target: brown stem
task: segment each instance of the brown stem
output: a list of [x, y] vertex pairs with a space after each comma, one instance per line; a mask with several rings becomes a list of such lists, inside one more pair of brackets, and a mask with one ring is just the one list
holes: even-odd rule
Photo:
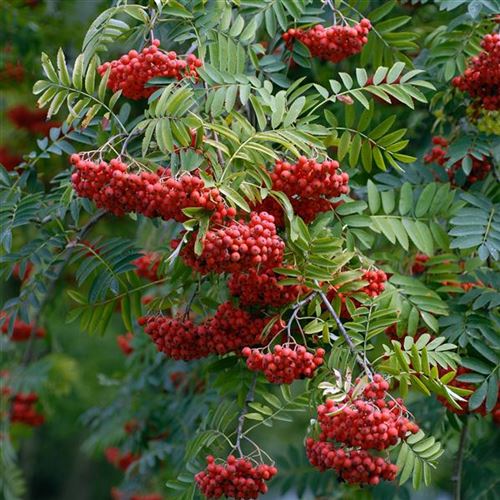
[[324, 292], [318, 291], [319, 295], [330, 313], [333, 317], [340, 331], [352, 354], [354, 354], [357, 362], [364, 371], [370, 380], [374, 379], [373, 378], [373, 372], [371, 367], [368, 361], [364, 357], [360, 355], [347, 332], [344, 327], [341, 321]]
[[452, 480], [454, 484], [454, 500], [461, 500], [462, 496], [461, 494], [462, 484], [462, 477], [463, 463], [466, 445], [468, 429], [468, 418], [466, 418], [462, 427], [460, 436], [459, 445], [456, 456], [455, 464], [453, 473]]

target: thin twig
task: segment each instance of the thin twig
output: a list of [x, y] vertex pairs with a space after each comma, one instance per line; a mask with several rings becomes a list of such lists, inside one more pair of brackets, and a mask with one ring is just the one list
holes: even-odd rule
[[466, 445], [468, 428], [468, 418], [466, 418], [463, 425], [460, 436], [459, 445], [457, 452], [452, 480], [454, 484], [454, 500], [461, 500], [462, 497], [461, 492], [462, 486], [461, 482], [462, 476], [463, 463]]
[[236, 442], [235, 446], [239, 453], [240, 457], [244, 457], [241, 447], [241, 440], [243, 435], [243, 431], [245, 416], [248, 413], [249, 405], [254, 400], [255, 394], [255, 390], [257, 379], [257, 373], [255, 373], [246, 396], [245, 400], [244, 405], [239, 415], [238, 420]]
[[298, 323], [297, 317], [300, 310], [304, 305], [308, 303], [315, 298], [316, 294], [315, 293], [311, 293], [311, 294], [301, 301], [295, 304], [293, 308], [293, 312], [288, 321], [287, 326], [287, 338], [289, 341], [292, 336], [291, 333], [291, 326], [296, 319]]
[[[33, 320], [34, 325], [38, 324], [43, 308], [52, 296], [56, 285], [60, 277], [71, 257], [75, 248], [88, 233], [97, 223], [100, 219], [106, 215], [108, 212], [103, 210], [96, 213], [81, 229], [77, 234], [75, 238], [68, 242], [64, 250], [65, 251], [65, 255], [63, 259], [58, 265], [56, 270], [53, 275], [50, 276], [47, 290], [42, 300], [39, 305], [37, 312]], [[23, 357], [22, 364], [26, 366], [31, 361], [36, 329], [33, 328]]]
[[342, 335], [350, 350], [356, 357], [356, 361], [362, 368], [370, 380], [374, 379], [373, 378], [373, 372], [369, 363], [366, 359], [359, 354], [357, 350], [340, 319], [323, 291], [318, 291], [319, 294], [323, 302], [334, 319]]

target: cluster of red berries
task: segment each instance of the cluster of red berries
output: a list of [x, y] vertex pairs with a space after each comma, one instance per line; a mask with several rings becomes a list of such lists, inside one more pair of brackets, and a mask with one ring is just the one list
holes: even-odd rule
[[368, 484], [378, 484], [381, 479], [394, 480], [398, 468], [381, 457], [372, 454], [366, 450], [382, 451], [404, 439], [419, 430], [418, 426], [406, 417], [407, 411], [401, 399], [386, 401], [389, 384], [380, 374], [375, 374], [372, 381], [366, 386], [360, 396], [354, 397], [352, 389], [349, 393], [347, 401], [337, 402], [329, 400], [318, 407], [318, 420], [321, 431], [318, 442], [310, 438], [307, 442], [307, 454], [312, 464], [321, 470], [332, 469], [344, 480], [351, 483]]
[[[9, 338], [15, 342], [21, 342], [29, 340], [33, 336], [39, 338], [45, 337], [46, 333], [45, 329], [41, 327], [37, 327], [33, 324], [29, 324], [16, 317], [12, 332]], [[8, 335], [9, 327], [9, 316], [4, 312], [0, 310], [0, 322], [2, 322], [0, 329], [3, 334]]]
[[309, 29], [290, 29], [282, 35], [288, 49], [292, 51], [293, 45], [293, 41], [297, 40], [307, 46], [312, 56], [320, 59], [337, 63], [348, 57], [361, 52], [362, 48], [368, 41], [368, 34], [371, 28], [371, 22], [367, 19], [363, 19], [353, 26], [334, 25], [327, 28], [319, 24]]
[[422, 253], [417, 253], [411, 266], [411, 273], [414, 274], [421, 274], [425, 272], [426, 268], [426, 263], [429, 259], [429, 256], [426, 255]]
[[321, 441], [316, 441], [312, 438], [306, 439], [306, 450], [307, 456], [311, 464], [323, 472], [331, 469], [335, 471], [342, 480], [352, 484], [366, 484], [375, 485], [379, 484], [380, 480], [393, 481], [396, 477], [398, 467], [382, 457], [372, 455], [365, 450], [351, 450], [340, 447], [337, 449], [333, 443]]
[[39, 397], [33, 392], [31, 393], [18, 393], [12, 397], [10, 411], [10, 421], [13, 423], [21, 423], [29, 426], [36, 427], [42, 425], [45, 421], [45, 417], [37, 411], [36, 406]]
[[436, 136], [432, 138], [432, 144], [434, 145], [430, 152], [424, 155], [424, 163], [435, 163], [443, 167], [447, 160], [447, 151], [445, 148], [449, 147], [449, 142], [444, 138], [440, 136]]
[[249, 369], [253, 371], [262, 371], [268, 381], [272, 383], [281, 384], [291, 384], [295, 379], [312, 378], [317, 367], [323, 364], [325, 352], [323, 348], [319, 348], [313, 353], [307, 351], [306, 347], [297, 344], [287, 345], [275, 345], [273, 351], [265, 354], [260, 349], [252, 349], [246, 346], [241, 352], [247, 359], [246, 363]]
[[[274, 217], [265, 212], [252, 212], [248, 223], [243, 219], [230, 221], [226, 226], [221, 226], [218, 230], [214, 227], [208, 230], [203, 241], [202, 253], [199, 257], [194, 253], [195, 237], [191, 238], [180, 252], [186, 264], [202, 274], [207, 274], [211, 272], [222, 273], [227, 272], [232, 273], [244, 271], [257, 267], [263, 270], [278, 266], [282, 263], [285, 243], [277, 234]], [[178, 239], [171, 242], [175, 249], [179, 243]]]
[[283, 192], [289, 196], [299, 195], [302, 198], [338, 197], [342, 194], [347, 194], [349, 190], [348, 184], [349, 178], [348, 173], [337, 173], [340, 164], [334, 160], [329, 160], [319, 163], [314, 159], [309, 159], [303, 156], [301, 156], [294, 165], [284, 160], [277, 160], [273, 170], [270, 174], [273, 184], [273, 189]]
[[15, 167], [22, 163], [23, 159], [20, 155], [13, 153], [6, 147], [0, 145], [0, 164], [8, 171], [13, 171]]
[[300, 295], [305, 293], [309, 290], [307, 287], [299, 285], [281, 285], [280, 281], [286, 279], [286, 276], [278, 275], [273, 270], [268, 270], [260, 273], [254, 269], [250, 269], [246, 271], [234, 273], [228, 281], [229, 290], [232, 296], [239, 298], [239, 303], [244, 306], [263, 306], [278, 307], [295, 302]]
[[328, 399], [325, 404], [318, 407], [318, 419], [322, 432], [322, 440], [333, 440], [351, 447], [357, 447], [363, 449], [383, 450], [398, 443], [400, 439], [405, 439], [408, 433], [414, 433], [418, 432], [418, 426], [403, 416], [406, 410], [401, 400], [386, 402], [384, 398], [368, 397], [366, 390], [363, 397], [352, 401], [345, 407], [343, 402], [337, 403]]
[[172, 51], [167, 53], [163, 52], [159, 49], [160, 40], [153, 40], [152, 45], [143, 49], [140, 53], [133, 49], [119, 59], [100, 65], [98, 71], [102, 77], [110, 67], [111, 68], [107, 85], [114, 93], [120, 89], [125, 97], [135, 100], [149, 97], [158, 87], [144, 87], [149, 80], [158, 77], [167, 77], [179, 80], [185, 77], [197, 77], [197, 68], [202, 66], [202, 62], [195, 56], [191, 54], [184, 60], [178, 58], [176, 53]]
[[[469, 408], [469, 401], [470, 396], [462, 396], [466, 401], [457, 401], [460, 408], [451, 405], [446, 398], [439, 396], [437, 397], [438, 401], [446, 407], [449, 411], [459, 415], [463, 415], [471, 413], [477, 413], [483, 416], [487, 414], [485, 401], [484, 403], [476, 409], [471, 412]], [[469, 390], [474, 392], [477, 388], [477, 386], [471, 383], [458, 380], [458, 376], [471, 373], [471, 370], [461, 366], [457, 369], [455, 377], [447, 384], [448, 386]], [[499, 389], [499, 395], [496, 404], [491, 413], [495, 422], [500, 423], [500, 386]], [[449, 370], [440, 369], [440, 376], [446, 374]]]
[[496, 33], [486, 35], [481, 42], [481, 46], [483, 51], [469, 60], [468, 66], [463, 75], [455, 77], [452, 81], [452, 84], [463, 92], [467, 92], [477, 103], [481, 107], [487, 110], [500, 110], [500, 104], [499, 84], [500, 80], [500, 34]]
[[[159, 351], [174, 359], [190, 360], [205, 357], [211, 354], [224, 354], [230, 352], [238, 352], [245, 346], [261, 345], [262, 341], [262, 331], [270, 319], [256, 317], [246, 311], [237, 308], [227, 301], [219, 306], [214, 316], [206, 318], [199, 326], [189, 319], [175, 318], [159, 315], [142, 317], [138, 320], [140, 324], [155, 343]], [[278, 323], [271, 330], [278, 328]]]
[[375, 297], [379, 295], [384, 291], [385, 287], [385, 283], [387, 280], [387, 276], [385, 272], [381, 270], [366, 270], [361, 279], [369, 283], [359, 291], [363, 292], [371, 297]]
[[76, 167], [71, 179], [75, 190], [79, 196], [91, 199], [100, 208], [104, 208], [115, 214], [120, 216], [130, 212], [140, 213], [148, 217], [160, 217], [166, 220], [173, 219], [183, 223], [187, 218], [181, 210], [190, 207], [197, 207], [205, 209], [211, 212], [218, 212], [218, 218], [234, 215], [233, 208], [226, 209], [222, 198], [217, 188], [206, 188], [202, 179], [193, 173], [181, 175], [177, 178], [171, 175], [170, 169], [159, 168], [156, 173], [142, 171], [138, 174], [128, 172], [128, 166], [119, 159], [113, 159], [108, 163], [103, 161], [96, 163], [90, 160], [86, 160], [79, 155], [73, 154], [69, 160]]
[[24, 129], [33, 134], [47, 135], [52, 127], [60, 127], [60, 122], [54, 121], [46, 121], [47, 116], [47, 112], [43, 110], [32, 110], [24, 105], [18, 105], [7, 110], [6, 114], [8, 118], [17, 128]]
[[208, 498], [218, 498], [222, 497], [238, 499], [256, 499], [259, 495], [267, 492], [268, 488], [266, 484], [277, 472], [276, 467], [264, 464], [254, 465], [250, 460], [243, 458], [238, 459], [232, 455], [229, 455], [224, 463], [216, 464], [214, 456], [207, 456], [207, 468], [195, 475], [195, 480], [202, 494]]
[[131, 343], [133, 339], [133, 334], [130, 332], [128, 332], [122, 335], [118, 335], [116, 339], [117, 343], [118, 346], [125, 356], [129, 356], [134, 350], [132, 346], [131, 347]]
[[[329, 160], [319, 163], [315, 160], [301, 156], [294, 165], [284, 160], [277, 160], [270, 175], [272, 180], [274, 190], [281, 191], [289, 196], [295, 214], [299, 216], [307, 223], [312, 222], [319, 213], [331, 211], [342, 202], [333, 203], [328, 199], [349, 193], [349, 174], [339, 172], [339, 163], [334, 160]], [[282, 206], [273, 198], [267, 197], [260, 204], [256, 205], [256, 209], [265, 211], [275, 216], [276, 226], [284, 227], [284, 216]]]
[[[433, 163], [443, 167], [448, 160], [448, 153], [446, 149], [449, 145], [448, 141], [442, 137], [437, 136], [432, 138], [432, 142], [434, 145], [430, 152], [424, 155], [424, 162], [428, 164]], [[472, 163], [472, 167], [470, 172], [466, 179], [465, 185], [469, 186], [474, 183], [484, 179], [492, 169], [492, 163], [485, 157], [479, 159], [469, 154]], [[462, 168], [460, 160], [447, 169], [447, 173], [449, 180], [452, 185], [456, 185], [456, 180], [457, 172]]]
[[158, 281], [160, 279], [158, 274], [158, 270], [160, 266], [161, 262], [161, 257], [158, 253], [152, 252], [145, 252], [142, 256], [132, 262], [136, 268], [135, 273], [140, 277], [145, 278], [152, 282]]
[[111, 499], [114, 500], [163, 500], [163, 496], [158, 493], [134, 493], [124, 492], [114, 487], [111, 490]]
[[113, 465], [117, 468], [123, 471], [127, 471], [131, 464], [135, 462], [140, 459], [140, 456], [129, 452], [122, 453], [119, 448], [115, 447], [110, 447], [105, 450], [105, 456], [108, 462]]

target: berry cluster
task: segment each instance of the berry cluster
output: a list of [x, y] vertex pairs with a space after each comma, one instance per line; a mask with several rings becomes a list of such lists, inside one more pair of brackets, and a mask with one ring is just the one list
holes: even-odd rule
[[367, 19], [363, 19], [354, 26], [335, 25], [327, 28], [319, 24], [309, 29], [304, 30], [292, 28], [282, 35], [288, 49], [292, 50], [294, 40], [298, 40], [302, 43], [307, 46], [312, 56], [320, 59], [337, 63], [348, 57], [361, 52], [362, 48], [368, 41], [367, 36], [371, 28], [371, 22]]
[[404, 439], [409, 432], [414, 433], [418, 432], [418, 427], [404, 416], [405, 409], [401, 401], [392, 401], [387, 402], [382, 398], [369, 398], [365, 393], [365, 397], [351, 401], [349, 405], [344, 407], [344, 403], [337, 403], [328, 399], [325, 404], [318, 407], [318, 418], [322, 432], [322, 440], [331, 439], [351, 447], [357, 447], [363, 449], [383, 450], [398, 443], [400, 439]]
[[375, 297], [379, 295], [384, 291], [385, 287], [385, 283], [387, 280], [387, 276], [385, 272], [381, 270], [366, 270], [362, 276], [362, 280], [368, 281], [368, 285], [367, 285], [359, 290], [371, 297]]
[[24, 105], [18, 105], [7, 110], [6, 114], [8, 118], [17, 128], [24, 129], [33, 134], [47, 135], [52, 127], [60, 127], [60, 123], [56, 121], [46, 121], [47, 115], [46, 111], [42, 110], [32, 110]]
[[117, 468], [123, 471], [127, 471], [131, 464], [135, 462], [140, 459], [140, 456], [130, 452], [122, 453], [119, 448], [115, 447], [110, 447], [105, 450], [105, 456], [108, 462], [113, 465]]
[[[424, 155], [424, 162], [428, 164], [430, 163], [434, 163], [440, 166], [444, 167], [448, 160], [448, 154], [447, 150], [449, 143], [445, 138], [438, 136], [432, 138], [432, 142], [434, 145], [430, 152]], [[469, 154], [472, 163], [472, 167], [470, 172], [466, 179], [465, 184], [467, 186], [484, 179], [492, 169], [492, 164], [488, 161], [486, 157], [479, 159]], [[449, 180], [452, 185], [456, 185], [457, 174], [461, 169], [461, 162], [460, 160], [447, 169], [447, 173]]]
[[[349, 177], [347, 173], [338, 172], [339, 166], [338, 161], [330, 160], [319, 163], [315, 160], [301, 156], [294, 165], [284, 160], [277, 160], [270, 175], [272, 180], [274, 190], [283, 192], [289, 196], [295, 214], [299, 216], [307, 223], [312, 222], [319, 213], [331, 211], [342, 202], [333, 203], [328, 199], [349, 193]], [[282, 207], [274, 198], [268, 197], [255, 207], [256, 209], [266, 211], [275, 217], [276, 225], [280, 227], [284, 227], [284, 216]]]
[[486, 35], [481, 42], [482, 52], [469, 60], [468, 66], [463, 75], [455, 77], [452, 81], [452, 84], [463, 92], [466, 92], [476, 101], [477, 105], [487, 110], [500, 110], [500, 104], [499, 84], [500, 80], [500, 34], [495, 33]]
[[380, 480], [392, 481], [396, 478], [397, 470], [397, 466], [379, 456], [375, 456], [364, 450], [345, 450], [341, 447], [337, 448], [332, 443], [321, 441], [316, 441], [312, 438], [306, 439], [306, 452], [310, 463], [322, 472], [331, 469], [335, 471], [342, 480], [352, 484], [366, 484], [375, 485], [379, 484]]
[[[174, 359], [190, 360], [205, 357], [211, 354], [224, 354], [230, 352], [238, 352], [245, 346], [261, 345], [262, 339], [262, 331], [270, 319], [256, 317], [249, 313], [233, 306], [229, 301], [219, 306], [214, 316], [206, 318], [199, 326], [189, 319], [175, 318], [159, 315], [139, 318], [139, 324], [144, 326], [145, 331], [155, 343], [159, 351]], [[277, 323], [272, 330], [279, 327]]]
[[[202, 253], [199, 257], [194, 253], [195, 237], [191, 238], [180, 252], [186, 264], [202, 274], [207, 274], [211, 272], [222, 273], [227, 272], [234, 273], [259, 267], [263, 270], [278, 266], [283, 262], [284, 242], [277, 234], [273, 216], [265, 212], [251, 212], [249, 221], [245, 223], [244, 219], [230, 221], [226, 226], [222, 226], [218, 229], [213, 227], [207, 231], [203, 243]], [[179, 243], [177, 239], [171, 243], [175, 249]]]
[[321, 431], [318, 442], [310, 438], [307, 442], [307, 452], [310, 462], [321, 470], [332, 469], [336, 471], [340, 478], [350, 483], [367, 484], [378, 484], [381, 479], [394, 480], [398, 467], [366, 450], [382, 451], [404, 439], [419, 430], [418, 426], [406, 417], [407, 411], [401, 399], [386, 401], [389, 384], [380, 374], [375, 374], [372, 381], [366, 386], [358, 397], [354, 397], [352, 389], [349, 393], [347, 400], [340, 402], [329, 400], [318, 407], [318, 420]]
[[7, 147], [0, 146], [0, 164], [8, 171], [13, 171], [15, 167], [19, 165], [23, 160], [22, 156], [16, 154], [11, 152]]
[[135, 100], [149, 97], [158, 87], [144, 87], [148, 81], [156, 77], [168, 77], [180, 80], [185, 77], [197, 77], [197, 68], [203, 65], [200, 59], [191, 54], [184, 60], [178, 58], [176, 53], [172, 51], [167, 53], [163, 52], [159, 49], [160, 40], [153, 40], [152, 45], [143, 49], [140, 53], [133, 49], [119, 59], [105, 63], [97, 68], [102, 77], [110, 67], [111, 68], [107, 85], [114, 93], [120, 89], [125, 97]]
[[295, 379], [310, 378], [314, 375], [315, 369], [323, 363], [323, 358], [325, 353], [324, 349], [319, 348], [313, 353], [307, 351], [306, 347], [294, 344], [295, 345], [275, 345], [273, 351], [265, 354], [260, 349], [250, 349], [250, 347], [245, 347], [241, 352], [247, 359], [246, 363], [249, 369], [255, 371], [262, 371], [269, 382], [279, 384], [291, 384]]
[[118, 335], [116, 339], [117, 343], [118, 346], [125, 356], [129, 356], [134, 350], [132, 346], [131, 347], [131, 343], [133, 339], [133, 334], [130, 332], [128, 332], [122, 335]]
[[414, 274], [421, 274], [425, 272], [426, 268], [425, 264], [429, 260], [429, 256], [426, 255], [422, 253], [417, 253], [411, 266], [411, 273]]
[[161, 263], [161, 256], [154, 252], [145, 252], [142, 256], [132, 262], [136, 268], [135, 273], [140, 277], [145, 278], [152, 282], [158, 281], [160, 279], [158, 274], [158, 270]]
[[239, 298], [239, 303], [244, 306], [263, 306], [278, 307], [295, 302], [300, 295], [308, 291], [308, 287], [297, 285], [281, 285], [280, 282], [287, 277], [279, 275], [270, 270], [259, 273], [254, 269], [250, 269], [245, 272], [240, 272], [234, 273], [228, 281], [228, 285], [231, 295]]
[[225, 209], [222, 197], [216, 188], [206, 188], [202, 179], [194, 173], [181, 175], [177, 178], [171, 175], [170, 169], [159, 168], [156, 173], [143, 171], [138, 174], [129, 172], [129, 167], [119, 159], [112, 160], [108, 163], [103, 161], [96, 163], [90, 160], [86, 160], [79, 155], [73, 154], [70, 159], [76, 170], [71, 177], [74, 188], [78, 195], [92, 200], [99, 208], [103, 208], [119, 216], [129, 212], [141, 213], [147, 217], [160, 217], [166, 220], [173, 219], [183, 223], [187, 218], [181, 210], [190, 207], [196, 207], [205, 209], [211, 212], [218, 212], [219, 218], [234, 214], [233, 209]]
[[[33, 336], [39, 338], [45, 337], [46, 333], [44, 328], [37, 327], [33, 324], [28, 324], [20, 319], [16, 318], [14, 324], [12, 332], [9, 338], [15, 342], [21, 342], [29, 340]], [[0, 310], [0, 322], [2, 322], [0, 329], [3, 334], [8, 335], [9, 327], [9, 316], [4, 312]]]
[[12, 423], [20, 423], [34, 427], [42, 425], [45, 421], [45, 417], [37, 411], [35, 406], [38, 401], [38, 396], [34, 393], [18, 393], [12, 397], [10, 411], [10, 419]]
[[446, 149], [449, 145], [448, 141], [444, 138], [440, 136], [436, 136], [432, 138], [432, 144], [434, 145], [430, 152], [424, 155], [424, 163], [435, 163], [443, 167], [447, 160], [447, 153]]
[[327, 160], [322, 163], [318, 163], [313, 159], [308, 159], [302, 155], [295, 164], [291, 164], [287, 161], [277, 160], [273, 170], [270, 174], [273, 184], [273, 189], [283, 192], [289, 196], [298, 195], [303, 198], [336, 197], [349, 192], [348, 184], [349, 178], [348, 173], [336, 173], [339, 168], [339, 163], [334, 160]]
[[243, 458], [238, 459], [232, 455], [229, 455], [224, 463], [216, 464], [214, 456], [207, 456], [207, 468], [195, 475], [195, 480], [202, 494], [208, 498], [218, 498], [223, 497], [238, 499], [256, 499], [259, 495], [267, 492], [268, 488], [266, 484], [277, 472], [276, 467], [264, 464], [254, 466], [250, 460]]

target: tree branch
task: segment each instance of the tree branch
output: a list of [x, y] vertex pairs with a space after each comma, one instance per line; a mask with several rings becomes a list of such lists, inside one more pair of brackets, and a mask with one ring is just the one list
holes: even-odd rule
[[344, 327], [341, 321], [324, 292], [318, 291], [319, 295], [330, 313], [333, 317], [341, 333], [351, 352], [355, 355], [357, 363], [358, 363], [367, 375], [370, 380], [374, 379], [373, 378], [373, 372], [371, 367], [369, 363], [365, 358], [360, 355], [347, 332]]

